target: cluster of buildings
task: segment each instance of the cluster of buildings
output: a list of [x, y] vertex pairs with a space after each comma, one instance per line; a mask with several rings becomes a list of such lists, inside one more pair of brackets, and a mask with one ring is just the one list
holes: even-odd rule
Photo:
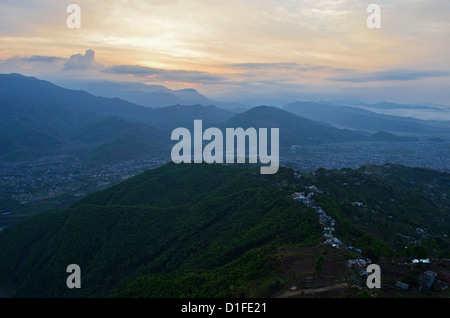
[[360, 276], [355, 278], [356, 283], [362, 283], [361, 279], [365, 279], [370, 275], [367, 271], [367, 267], [371, 262], [372, 261], [366, 258], [358, 258], [356, 259], [349, 259], [347, 262], [347, 266], [351, 269], [355, 271], [359, 274], [359, 275]]
[[[100, 189], [106, 186], [123, 180], [138, 174], [147, 169], [153, 168], [163, 164], [165, 161], [158, 159], [135, 161], [127, 161], [113, 164], [91, 165], [87, 166], [82, 164], [78, 159], [72, 156], [55, 156], [39, 160], [19, 162], [0, 163], [0, 193], [5, 194], [4, 197], [8, 196], [10, 200], [13, 200], [23, 204], [34, 202], [45, 197], [49, 197], [79, 191], [84, 193]], [[0, 200], [0, 209], [2, 204]]]
[[424, 140], [417, 142], [381, 142], [359, 143], [341, 143], [317, 145], [291, 145], [286, 156], [280, 158], [280, 162], [283, 162], [297, 170], [304, 171], [314, 171], [320, 168], [331, 169], [352, 168], [354, 169], [366, 164], [383, 165], [387, 162], [406, 166], [428, 168], [440, 171], [449, 171], [448, 159], [450, 155], [448, 150], [450, 141], [441, 142], [431, 142]]
[[336, 228], [336, 223], [334, 219], [328, 215], [325, 210], [321, 207], [316, 205], [314, 198], [313, 199], [314, 194], [319, 194], [324, 193], [314, 185], [307, 187], [309, 193], [301, 192], [296, 192], [292, 195], [293, 199], [298, 201], [314, 209], [316, 213], [319, 217], [320, 222], [323, 227], [323, 235], [325, 239], [324, 244], [329, 245], [335, 248], [343, 248], [347, 247], [349, 250], [353, 250], [361, 254], [361, 250], [352, 246], [347, 246], [339, 239], [335, 236]]
[[436, 272], [431, 270], [426, 270], [419, 278], [419, 290], [428, 290], [432, 288], [433, 284], [438, 284], [441, 290], [446, 290], [450, 284], [450, 273], [444, 270], [440, 270]]
[[[351, 246], [346, 245], [335, 236], [336, 230], [336, 223], [334, 219], [328, 215], [324, 209], [316, 204], [314, 198], [314, 194], [319, 193], [323, 193], [314, 185], [307, 188], [307, 192], [296, 192], [292, 195], [293, 199], [312, 208], [318, 216], [323, 229], [323, 233], [325, 240], [323, 244], [326, 244], [336, 248], [345, 248], [349, 250], [354, 251], [360, 254], [362, 253], [361, 249]], [[428, 290], [436, 283], [441, 290], [446, 290], [450, 285], [450, 273], [444, 270], [435, 271], [427, 270], [418, 277], [418, 289], [423, 291]], [[372, 260], [362, 257], [354, 259], [349, 259], [346, 265], [360, 275], [354, 278], [356, 282], [363, 285], [365, 280], [370, 274], [366, 271], [368, 266]], [[422, 264], [430, 264], [430, 259], [415, 259], [411, 260], [401, 265]], [[410, 285], [397, 280], [395, 287], [401, 290], [410, 290]], [[424, 237], [429, 236], [429, 231], [424, 228], [416, 228], [416, 232]], [[361, 202], [352, 202], [353, 206], [368, 208]]]

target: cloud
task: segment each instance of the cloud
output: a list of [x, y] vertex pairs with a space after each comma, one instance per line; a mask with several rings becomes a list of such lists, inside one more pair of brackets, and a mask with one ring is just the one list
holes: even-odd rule
[[417, 70], [392, 70], [375, 72], [367, 73], [356, 73], [350, 74], [346, 76], [342, 76], [328, 77], [327, 79], [332, 81], [353, 82], [357, 83], [360, 82], [390, 81], [410, 81], [431, 78], [442, 77], [446, 77], [450, 76], [450, 71], [445, 71], [429, 70], [425, 71]]
[[44, 63], [53, 63], [65, 60], [65, 59], [60, 57], [54, 56], [50, 56], [34, 55], [32, 56], [15, 56], [10, 58], [0, 62], [2, 62], [2, 63], [19, 65], [22, 63], [37, 63], [35, 64]]
[[20, 58], [23, 60], [27, 62], [40, 62], [51, 63], [63, 60], [63, 58], [54, 56], [50, 56], [32, 55], [34, 56]]
[[143, 76], [143, 77], [155, 74], [162, 70], [159, 70], [154, 68], [136, 65], [116, 65], [118, 66], [113, 66], [108, 68], [103, 71], [105, 72], [115, 74], [131, 74], [137, 76]]
[[283, 70], [289, 70], [305, 72], [325, 70], [329, 71], [332, 70], [337, 71], [348, 70], [346, 69], [341, 69], [333, 68], [325, 66], [317, 65], [312, 65], [309, 63], [304, 63], [302, 64], [290, 62], [279, 62], [275, 63], [239, 63], [226, 65], [231, 68], [244, 70], [251, 71], [260, 70], [264, 71]]
[[136, 76], [141, 77], [154, 78], [160, 80], [176, 81], [185, 82], [214, 82], [228, 80], [225, 76], [204, 72], [199, 71], [179, 70], [167, 70], [148, 67], [136, 65], [118, 65], [104, 69], [103, 72], [114, 74], [123, 74]]
[[91, 49], [87, 50], [84, 55], [80, 54], [75, 54], [71, 56], [70, 57], [65, 63], [63, 67], [63, 70], [85, 70], [94, 67], [95, 57], [95, 51]]
[[59, 72], [63, 63], [66, 59], [60, 57], [54, 56], [32, 55], [34, 56], [16, 56], [9, 58], [5, 60], [0, 60], [0, 72], [7, 73], [21, 73], [25, 75], [31, 75], [36, 76], [42, 72]]
[[227, 65], [230, 67], [233, 68], [248, 70], [261, 69], [295, 69], [299, 67], [299, 64], [295, 63], [291, 63], [287, 62], [288, 63], [279, 62], [281, 63], [239, 63]]
[[99, 63], [95, 61], [95, 54], [94, 50], [86, 50], [84, 54], [79, 54], [67, 55], [68, 57], [45, 55], [19, 56], [14, 56], [4, 60], [0, 60], [0, 73], [20, 73], [29, 76], [58, 78], [57, 77], [64, 78], [68, 76], [72, 77], [75, 76], [74, 72], [77, 72], [77, 76], [86, 78], [98, 76], [102, 74], [100, 71], [104, 68], [103, 64]]
[[279, 62], [273, 63], [241, 63], [224, 65], [226, 68], [235, 73], [227, 72], [227, 75], [235, 81], [239, 81], [243, 84], [255, 83], [258, 87], [265, 83], [271, 87], [287, 86], [301, 86], [308, 85], [322, 81], [328, 77], [345, 75], [356, 71], [354, 69], [334, 67], [322, 65], [314, 65], [310, 63]]

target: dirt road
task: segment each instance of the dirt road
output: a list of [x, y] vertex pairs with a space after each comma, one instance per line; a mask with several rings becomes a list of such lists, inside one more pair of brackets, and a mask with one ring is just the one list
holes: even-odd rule
[[345, 288], [349, 288], [347, 283], [342, 283], [340, 284], [323, 287], [320, 288], [306, 289], [294, 291], [287, 291], [284, 293], [276, 297], [277, 298], [287, 298], [293, 296], [302, 294], [307, 295], [309, 295], [323, 292], [328, 291]]

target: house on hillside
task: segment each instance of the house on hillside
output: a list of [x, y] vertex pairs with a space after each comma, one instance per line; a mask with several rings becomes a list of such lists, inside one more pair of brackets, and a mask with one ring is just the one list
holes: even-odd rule
[[442, 270], [441, 270], [437, 272], [436, 280], [437, 279], [444, 282], [448, 284], [450, 284], [450, 273], [446, 271]]
[[321, 220], [323, 223], [330, 224], [328, 223], [332, 222], [332, 218], [328, 216], [324, 215], [321, 216]]
[[295, 192], [292, 196], [295, 200], [299, 200], [300, 198], [304, 197], [304, 193], [302, 192]]
[[347, 265], [349, 268], [353, 268], [357, 262], [355, 259], [350, 259], [347, 261]]
[[437, 273], [433, 271], [429, 270], [428, 270], [424, 272], [419, 279], [419, 282], [420, 290], [426, 290], [430, 289], [434, 282], [437, 275]]
[[305, 196], [304, 192], [295, 192], [292, 196], [294, 200], [296, 200], [308, 205], [309, 204], [311, 203], [311, 200]]
[[363, 269], [360, 269], [359, 272], [360, 276], [366, 277], [366, 279], [369, 275], [369, 273]]
[[358, 261], [357, 262], [363, 267], [366, 267], [367, 265], [366, 261], [364, 259], [360, 258], [356, 260]]
[[342, 245], [342, 243], [338, 238], [334, 237], [332, 240], [333, 244], [337, 245], [335, 246], [338, 247]]
[[404, 282], [397, 281], [395, 284], [396, 287], [403, 290], [408, 290], [409, 288], [409, 284], [403, 283]]

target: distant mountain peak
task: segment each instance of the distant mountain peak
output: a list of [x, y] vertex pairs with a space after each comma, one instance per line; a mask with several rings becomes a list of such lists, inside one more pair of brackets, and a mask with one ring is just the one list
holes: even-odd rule
[[400, 136], [384, 131], [379, 131], [370, 136], [370, 139], [377, 141], [382, 141], [401, 142], [415, 142], [420, 140], [416, 137], [402, 136]]
[[197, 93], [199, 92], [195, 89], [191, 88], [186, 88], [184, 89], [176, 90], [176, 92], [186, 92], [193, 93]]

